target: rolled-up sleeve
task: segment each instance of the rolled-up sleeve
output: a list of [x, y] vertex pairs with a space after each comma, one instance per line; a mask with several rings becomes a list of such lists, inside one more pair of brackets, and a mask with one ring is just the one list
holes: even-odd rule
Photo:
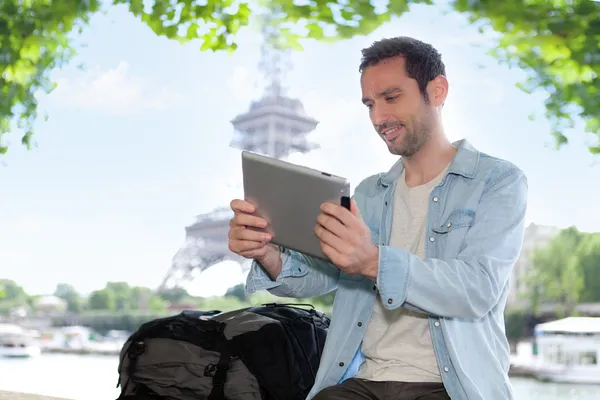
[[272, 280], [261, 264], [253, 260], [250, 272], [247, 277], [246, 286], [247, 292], [252, 293], [261, 290], [267, 290], [276, 296], [301, 298], [318, 296], [329, 292], [336, 289], [339, 275], [339, 270], [334, 266], [331, 263], [287, 249], [282, 249], [281, 255], [282, 259], [282, 269], [276, 280]]
[[286, 249], [282, 249], [281, 253], [282, 265], [282, 269], [276, 280], [272, 280], [262, 265], [254, 259], [247, 279], [246, 288], [249, 293], [253, 293], [257, 291], [273, 289], [282, 285], [286, 278], [294, 276], [299, 277], [306, 275], [308, 266], [304, 265], [300, 265], [293, 268], [290, 261], [289, 251]]
[[393, 309], [400, 306], [405, 302], [410, 278], [411, 266], [410, 259], [410, 253], [386, 246], [379, 245], [379, 259], [377, 279], [377, 286], [379, 290], [381, 298], [387, 308]]

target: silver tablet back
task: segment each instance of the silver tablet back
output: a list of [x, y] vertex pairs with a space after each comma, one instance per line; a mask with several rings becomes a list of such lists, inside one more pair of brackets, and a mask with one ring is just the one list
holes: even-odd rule
[[243, 150], [242, 155], [243, 182], [245, 199], [257, 207], [255, 214], [267, 220], [269, 225], [263, 230], [270, 233], [273, 238], [272, 243], [309, 255], [328, 260], [327, 256], [322, 252], [319, 241], [314, 232], [317, 216], [321, 213], [320, 206], [325, 202], [330, 202], [341, 205], [349, 209], [350, 205], [350, 183], [344, 178], [335, 176], [313, 169]]

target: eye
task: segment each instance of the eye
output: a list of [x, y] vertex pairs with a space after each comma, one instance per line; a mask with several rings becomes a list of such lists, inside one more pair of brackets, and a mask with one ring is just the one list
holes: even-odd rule
[[365, 104], [365, 105], [369, 111], [372, 110], [373, 106], [372, 104]]
[[390, 97], [386, 97], [386, 101], [388, 102], [392, 102], [396, 100], [398, 96], [388, 96]]

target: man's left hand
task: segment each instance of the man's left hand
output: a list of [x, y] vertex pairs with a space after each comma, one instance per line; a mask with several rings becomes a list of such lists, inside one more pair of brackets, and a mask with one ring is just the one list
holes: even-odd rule
[[326, 203], [321, 206], [322, 213], [318, 216], [315, 232], [320, 240], [322, 250], [339, 269], [348, 274], [360, 274], [376, 281], [377, 275], [379, 251], [378, 247], [371, 241], [371, 231], [360, 215], [356, 202], [352, 199], [350, 209], [331, 203]]

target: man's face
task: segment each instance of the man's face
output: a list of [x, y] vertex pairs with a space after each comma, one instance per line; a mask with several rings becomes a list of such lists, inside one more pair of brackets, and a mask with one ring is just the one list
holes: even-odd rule
[[396, 57], [381, 61], [376, 65], [365, 68], [361, 77], [362, 101], [368, 107], [370, 118], [377, 132], [387, 145], [389, 150], [393, 154], [409, 158], [422, 148], [429, 139], [434, 121], [433, 107], [426, 103], [419, 90], [417, 81], [408, 77], [406, 73], [404, 57]]

